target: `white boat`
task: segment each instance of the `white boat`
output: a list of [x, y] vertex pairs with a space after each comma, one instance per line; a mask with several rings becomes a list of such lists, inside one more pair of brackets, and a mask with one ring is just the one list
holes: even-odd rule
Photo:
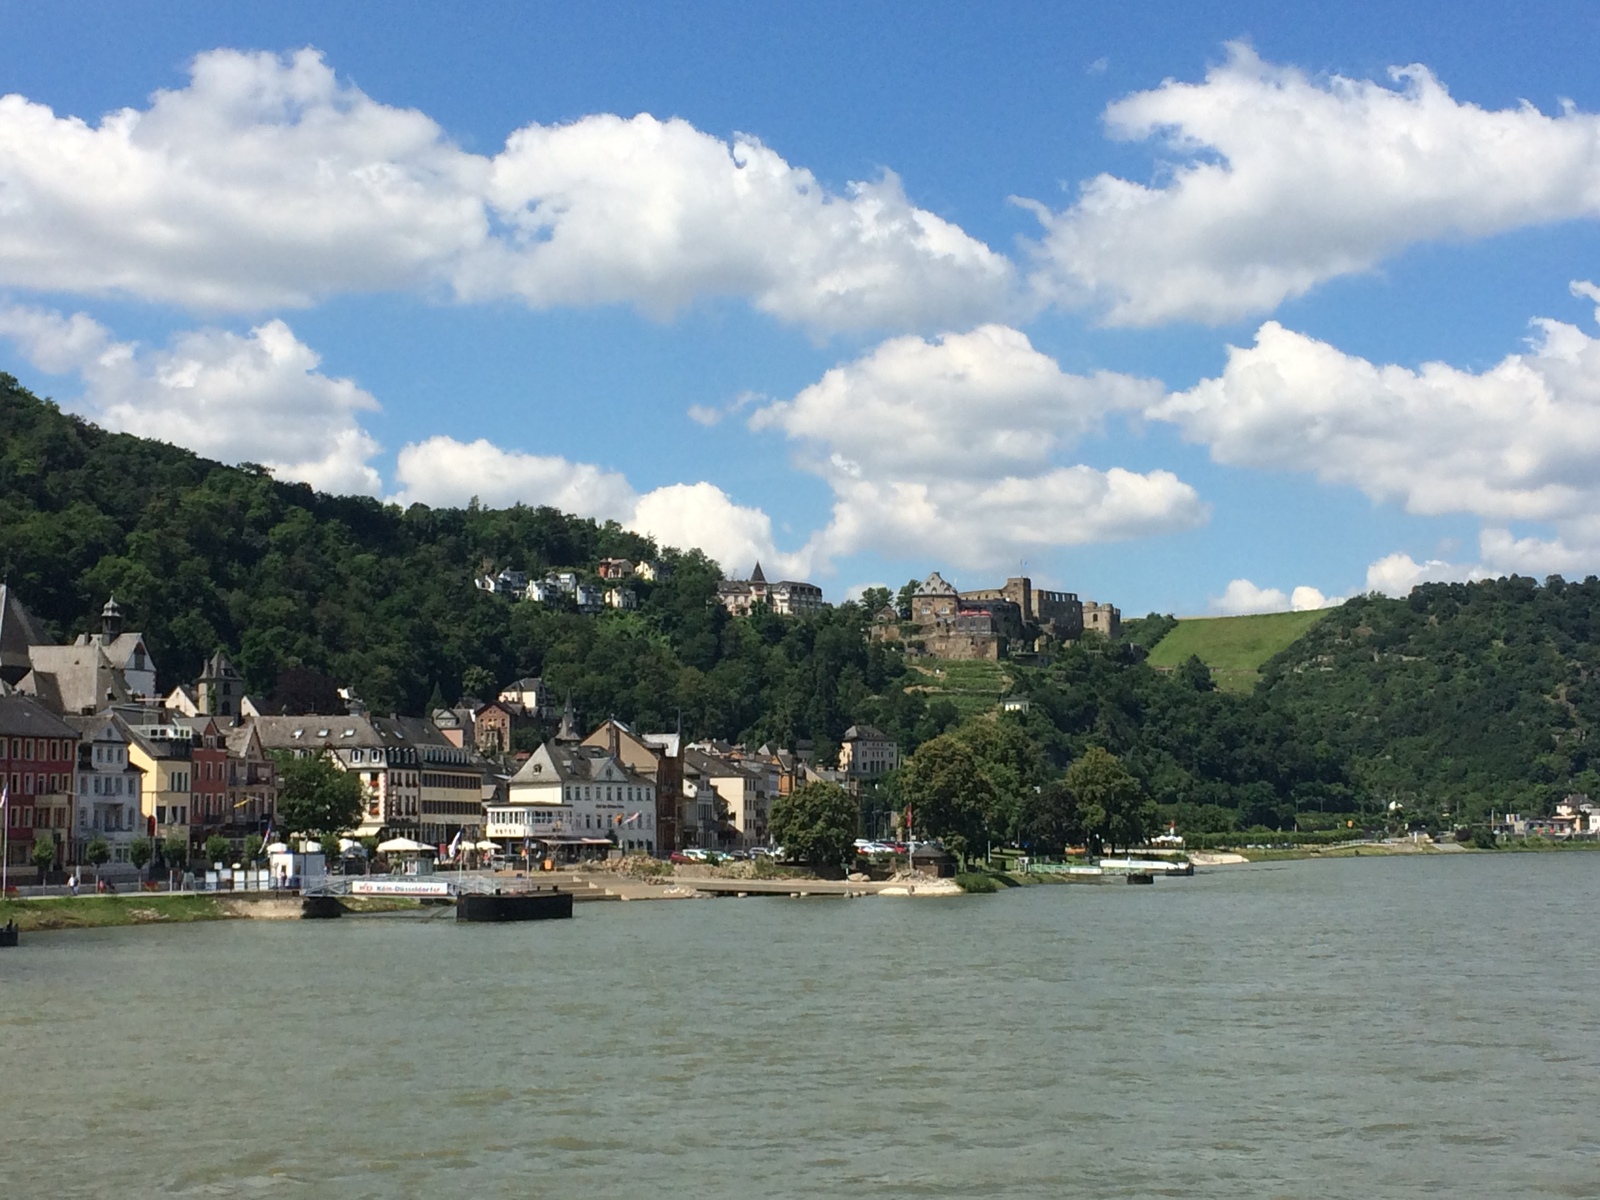
[[1186, 861], [1180, 862], [1161, 859], [1136, 858], [1129, 856], [1118, 858], [1100, 858], [1097, 865], [1105, 871], [1112, 872], [1175, 875], [1193, 875], [1194, 871], [1193, 865]]

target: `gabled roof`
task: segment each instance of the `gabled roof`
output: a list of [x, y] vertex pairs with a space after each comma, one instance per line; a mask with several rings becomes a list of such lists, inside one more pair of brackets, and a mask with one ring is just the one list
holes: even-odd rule
[[956, 588], [942, 578], [936, 570], [928, 576], [918, 588], [916, 595], [958, 595]]
[[558, 784], [603, 781], [653, 786], [649, 778], [633, 770], [603, 747], [545, 742], [511, 778], [511, 784]]
[[[135, 650], [143, 645], [143, 637], [141, 632], [124, 632], [109, 641], [100, 639], [97, 635], [80, 634], [74, 645], [84, 646], [98, 642], [109, 662], [119, 668], [123, 668], [132, 660]], [[155, 670], [146, 648], [145, 669]]]
[[30, 696], [13, 695], [0, 695], [0, 735], [57, 738], [77, 738], [77, 731]]
[[52, 644], [42, 626], [25, 607], [8, 584], [0, 583], [0, 676], [13, 684], [31, 669], [29, 650], [31, 646]]
[[759, 561], [757, 561], [751, 574], [749, 582], [754, 583], [759, 582], [766, 583], [765, 576]]
[[19, 684], [18, 690], [35, 695], [61, 714], [80, 714], [86, 711], [98, 711], [110, 704], [130, 702], [132, 694], [122, 673], [106, 656], [98, 643], [90, 642], [71, 646], [35, 645], [29, 652], [34, 669]]
[[893, 741], [886, 734], [870, 725], [853, 725], [846, 731], [841, 740], [847, 742], [861, 740], [886, 741]]
[[381, 748], [386, 743], [366, 718], [349, 715], [302, 715], [298, 716], [261, 716], [250, 718], [250, 722], [256, 729], [263, 747], [270, 750], [327, 748], [338, 749], [359, 747], [365, 749]]

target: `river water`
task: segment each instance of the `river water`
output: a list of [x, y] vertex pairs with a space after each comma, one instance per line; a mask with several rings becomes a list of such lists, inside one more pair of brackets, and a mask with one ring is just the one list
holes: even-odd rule
[[3, 1197], [216, 1196], [882, 1197], [1600, 1195], [1600, 969], [1596, 956], [1600, 854], [1348, 859], [1224, 868], [1147, 887], [1044, 886], [986, 897], [688, 901], [580, 905], [572, 922], [458, 927], [450, 919], [368, 918], [319, 923], [238, 922], [33, 935], [0, 957], [0, 1189]]

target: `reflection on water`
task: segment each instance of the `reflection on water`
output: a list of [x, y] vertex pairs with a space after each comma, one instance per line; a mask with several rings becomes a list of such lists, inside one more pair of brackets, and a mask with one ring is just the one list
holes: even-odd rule
[[573, 922], [498, 927], [412, 919], [240, 923], [34, 935], [0, 957], [0, 1189], [8, 1197], [147, 1195], [758, 1197], [1169, 1195], [1195, 1197], [1600, 1194], [1600, 1017], [1591, 915], [1600, 908], [1600, 856], [1569, 854], [1311, 862], [1219, 870], [1149, 888], [1050, 887], [958, 900], [727, 900], [581, 905]]

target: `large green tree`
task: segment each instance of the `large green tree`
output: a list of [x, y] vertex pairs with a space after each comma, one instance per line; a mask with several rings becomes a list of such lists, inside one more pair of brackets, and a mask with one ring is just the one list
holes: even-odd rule
[[340, 769], [326, 756], [293, 757], [283, 754], [278, 761], [279, 789], [276, 818], [284, 835], [301, 834], [328, 840], [354, 828], [361, 820], [365, 794], [358, 776]]
[[1075, 794], [1064, 779], [1058, 779], [1042, 786], [1024, 800], [1019, 818], [1018, 843], [1033, 853], [1043, 855], [1061, 855], [1070, 846], [1080, 841], [1084, 833], [1084, 825]]
[[1116, 757], [1102, 747], [1090, 748], [1067, 769], [1064, 784], [1073, 796], [1080, 819], [1091, 839], [1107, 843], [1113, 848], [1127, 848], [1145, 840], [1154, 811], [1143, 794], [1138, 781]]
[[845, 789], [833, 783], [813, 782], [802, 785], [775, 802], [770, 813], [769, 828], [773, 840], [784, 847], [787, 858], [803, 861], [817, 870], [850, 864], [858, 825], [858, 807]]
[[989, 835], [988, 820], [996, 805], [996, 791], [970, 746], [955, 734], [944, 734], [926, 743], [913, 754], [903, 770], [900, 781], [900, 796], [911, 811], [913, 835], [923, 838], [936, 838], [964, 861], [969, 854], [984, 846]]

